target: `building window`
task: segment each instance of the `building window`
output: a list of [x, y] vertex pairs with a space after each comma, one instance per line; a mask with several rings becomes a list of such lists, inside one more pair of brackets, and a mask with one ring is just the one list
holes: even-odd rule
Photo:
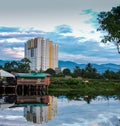
[[34, 57], [34, 49], [32, 47], [31, 52], [31, 57]]

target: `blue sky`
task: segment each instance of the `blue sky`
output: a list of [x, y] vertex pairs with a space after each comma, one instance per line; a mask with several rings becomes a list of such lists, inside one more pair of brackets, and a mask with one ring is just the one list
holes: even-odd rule
[[2, 60], [15, 60], [20, 59], [24, 57], [24, 43], [29, 39], [36, 37], [42, 36], [53, 41], [54, 43], [58, 43], [59, 47], [59, 60], [73, 61], [77, 63], [99, 63], [97, 64], [106, 63], [113, 63], [120, 64], [120, 56], [117, 52], [116, 48], [113, 43], [104, 44], [100, 42], [103, 35], [102, 33], [97, 31], [98, 26], [97, 21], [97, 15], [102, 11], [109, 11], [112, 7], [120, 5], [120, 0], [83, 0], [43, 0], [9, 0], [11, 1], [5, 0], [0, 0], [0, 51], [1, 49], [0, 58]]

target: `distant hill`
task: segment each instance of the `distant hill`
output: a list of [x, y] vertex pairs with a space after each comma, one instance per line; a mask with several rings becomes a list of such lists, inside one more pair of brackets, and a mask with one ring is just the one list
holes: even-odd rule
[[[110, 70], [116, 72], [120, 70], [120, 65], [109, 63], [107, 64], [99, 64], [101, 65], [96, 64], [92, 64], [92, 67], [97, 69], [97, 72], [102, 73], [107, 70]], [[78, 64], [74, 62], [68, 61], [59, 61], [59, 67], [64, 67], [69, 68], [72, 72], [74, 70], [75, 66], [79, 66], [81, 69], [86, 67], [87, 64]]]
[[[120, 65], [109, 63], [107, 64], [99, 64], [101, 65], [97, 64], [92, 64], [92, 67], [97, 69], [97, 72], [102, 73], [107, 70], [110, 70], [116, 72], [120, 70]], [[78, 64], [74, 62], [70, 61], [62, 61], [60, 60], [58, 64], [59, 67], [64, 67], [69, 68], [72, 72], [76, 66], [79, 66], [81, 69], [86, 67], [87, 64]], [[4, 60], [0, 60], [0, 65], [4, 66], [3, 65], [8, 61]]]
[[4, 64], [8, 61], [2, 60], [0, 60], [0, 65], [4, 66]]

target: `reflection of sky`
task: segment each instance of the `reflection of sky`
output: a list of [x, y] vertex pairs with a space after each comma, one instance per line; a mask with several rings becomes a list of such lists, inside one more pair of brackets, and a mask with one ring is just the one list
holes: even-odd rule
[[[69, 101], [65, 98], [62, 98], [58, 100], [58, 115], [51, 120], [44, 124], [41, 124], [43, 126], [117, 126], [118, 123], [120, 126], [119, 118], [120, 120], [120, 101], [114, 101], [113, 99], [107, 100], [102, 99], [100, 98], [94, 101], [93, 101], [89, 104], [88, 104], [84, 101]], [[33, 126], [38, 125], [40, 126], [40, 124], [33, 124], [32, 122], [27, 122], [25, 118], [23, 116], [23, 108], [15, 108], [13, 109], [6, 109], [2, 111], [0, 111], [0, 126]]]

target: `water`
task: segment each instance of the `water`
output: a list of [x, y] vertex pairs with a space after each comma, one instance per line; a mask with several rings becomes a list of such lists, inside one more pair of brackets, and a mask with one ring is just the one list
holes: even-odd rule
[[[28, 104], [29, 103], [23, 103], [26, 101], [17, 98], [17, 96], [10, 100], [6, 97], [1, 97], [0, 112], [0, 126], [120, 126], [120, 101], [118, 97], [116, 96], [96, 96], [93, 98], [86, 96], [70, 100], [65, 96], [57, 96], [59, 97], [47, 95], [48, 100], [46, 101], [41, 99], [41, 95], [40, 97], [36, 96], [36, 98], [38, 102], [33, 104], [33, 102]], [[18, 100], [17, 102], [14, 100]], [[48, 101], [49, 101], [48, 105], [47, 102]], [[25, 99], [25, 97], [22, 98]], [[38, 101], [40, 100], [42, 100], [42, 101]], [[27, 95], [26, 98], [27, 100]]]

